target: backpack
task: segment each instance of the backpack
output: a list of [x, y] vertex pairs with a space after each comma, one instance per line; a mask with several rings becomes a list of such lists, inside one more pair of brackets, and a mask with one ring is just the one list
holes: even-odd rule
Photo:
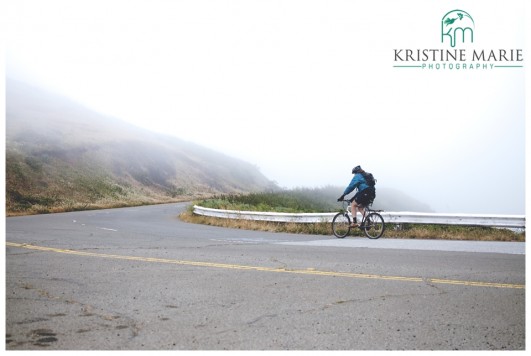
[[366, 182], [370, 187], [374, 187], [376, 183], [376, 180], [371, 173], [365, 172], [362, 173], [362, 174]]

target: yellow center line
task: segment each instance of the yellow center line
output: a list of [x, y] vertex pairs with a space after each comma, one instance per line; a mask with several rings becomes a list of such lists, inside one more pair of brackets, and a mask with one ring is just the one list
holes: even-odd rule
[[513, 284], [497, 283], [430, 278], [391, 276], [342, 272], [326, 271], [322, 271], [311, 269], [302, 270], [254, 266], [230, 264], [180, 260], [133, 256], [106, 254], [80, 251], [39, 246], [22, 243], [6, 242], [7, 246], [41, 251], [92, 257], [148, 262], [182, 265], [204, 267], [269, 272], [326, 276], [341, 277], [363, 279], [370, 279], [400, 281], [413, 282], [423, 282], [435, 284], [447, 284], [480, 287], [487, 287], [513, 289], [525, 289], [525, 284]]

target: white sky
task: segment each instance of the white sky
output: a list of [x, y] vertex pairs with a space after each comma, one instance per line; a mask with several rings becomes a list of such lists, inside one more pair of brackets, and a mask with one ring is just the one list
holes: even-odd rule
[[487, 2], [483, 1], [380, 1], [244, 0], [240, 1], [200, 0], [164, 1], [106, 0], [74, 1], [10, 0], [6, 2], [6, 74], [38, 82], [95, 109], [144, 127], [193, 141], [256, 164], [266, 176], [286, 187], [336, 185], [346, 186], [351, 178], [350, 169], [359, 163], [378, 178], [378, 186], [399, 189], [441, 212], [494, 213], [524, 214], [525, 130], [524, 68], [458, 71], [393, 68], [394, 48], [450, 48], [440, 43], [440, 21], [445, 13], [460, 8], [475, 17], [475, 49], [524, 48], [524, 1]]

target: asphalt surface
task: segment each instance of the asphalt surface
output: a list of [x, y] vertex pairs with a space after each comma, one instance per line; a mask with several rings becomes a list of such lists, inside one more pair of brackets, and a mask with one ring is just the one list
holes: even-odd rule
[[402, 350], [525, 350], [525, 243], [501, 243], [399, 240], [391, 238], [389, 231], [379, 240], [257, 232], [188, 224], [177, 219], [185, 204], [166, 205], [10, 218], [6, 220], [6, 350]]

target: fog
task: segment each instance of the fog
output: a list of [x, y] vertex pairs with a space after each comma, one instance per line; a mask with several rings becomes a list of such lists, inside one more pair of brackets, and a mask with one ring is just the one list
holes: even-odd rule
[[[463, 69], [395, 68], [395, 48], [451, 48], [441, 42], [441, 18], [456, 5], [420, 1], [358, 1], [129, 1], [38, 1], [14, 0], [6, 2], [6, 75], [48, 87], [102, 113], [115, 116], [139, 126], [192, 141], [255, 164], [268, 177], [283, 187], [347, 186], [353, 166], [358, 165], [373, 173], [381, 187], [399, 190], [440, 212], [524, 214], [525, 210], [525, 68]], [[503, 3], [503, 16], [499, 16], [499, 5], [470, 0], [464, 9], [475, 18], [474, 42], [466, 49], [524, 49], [524, 1], [508, 1]]]

